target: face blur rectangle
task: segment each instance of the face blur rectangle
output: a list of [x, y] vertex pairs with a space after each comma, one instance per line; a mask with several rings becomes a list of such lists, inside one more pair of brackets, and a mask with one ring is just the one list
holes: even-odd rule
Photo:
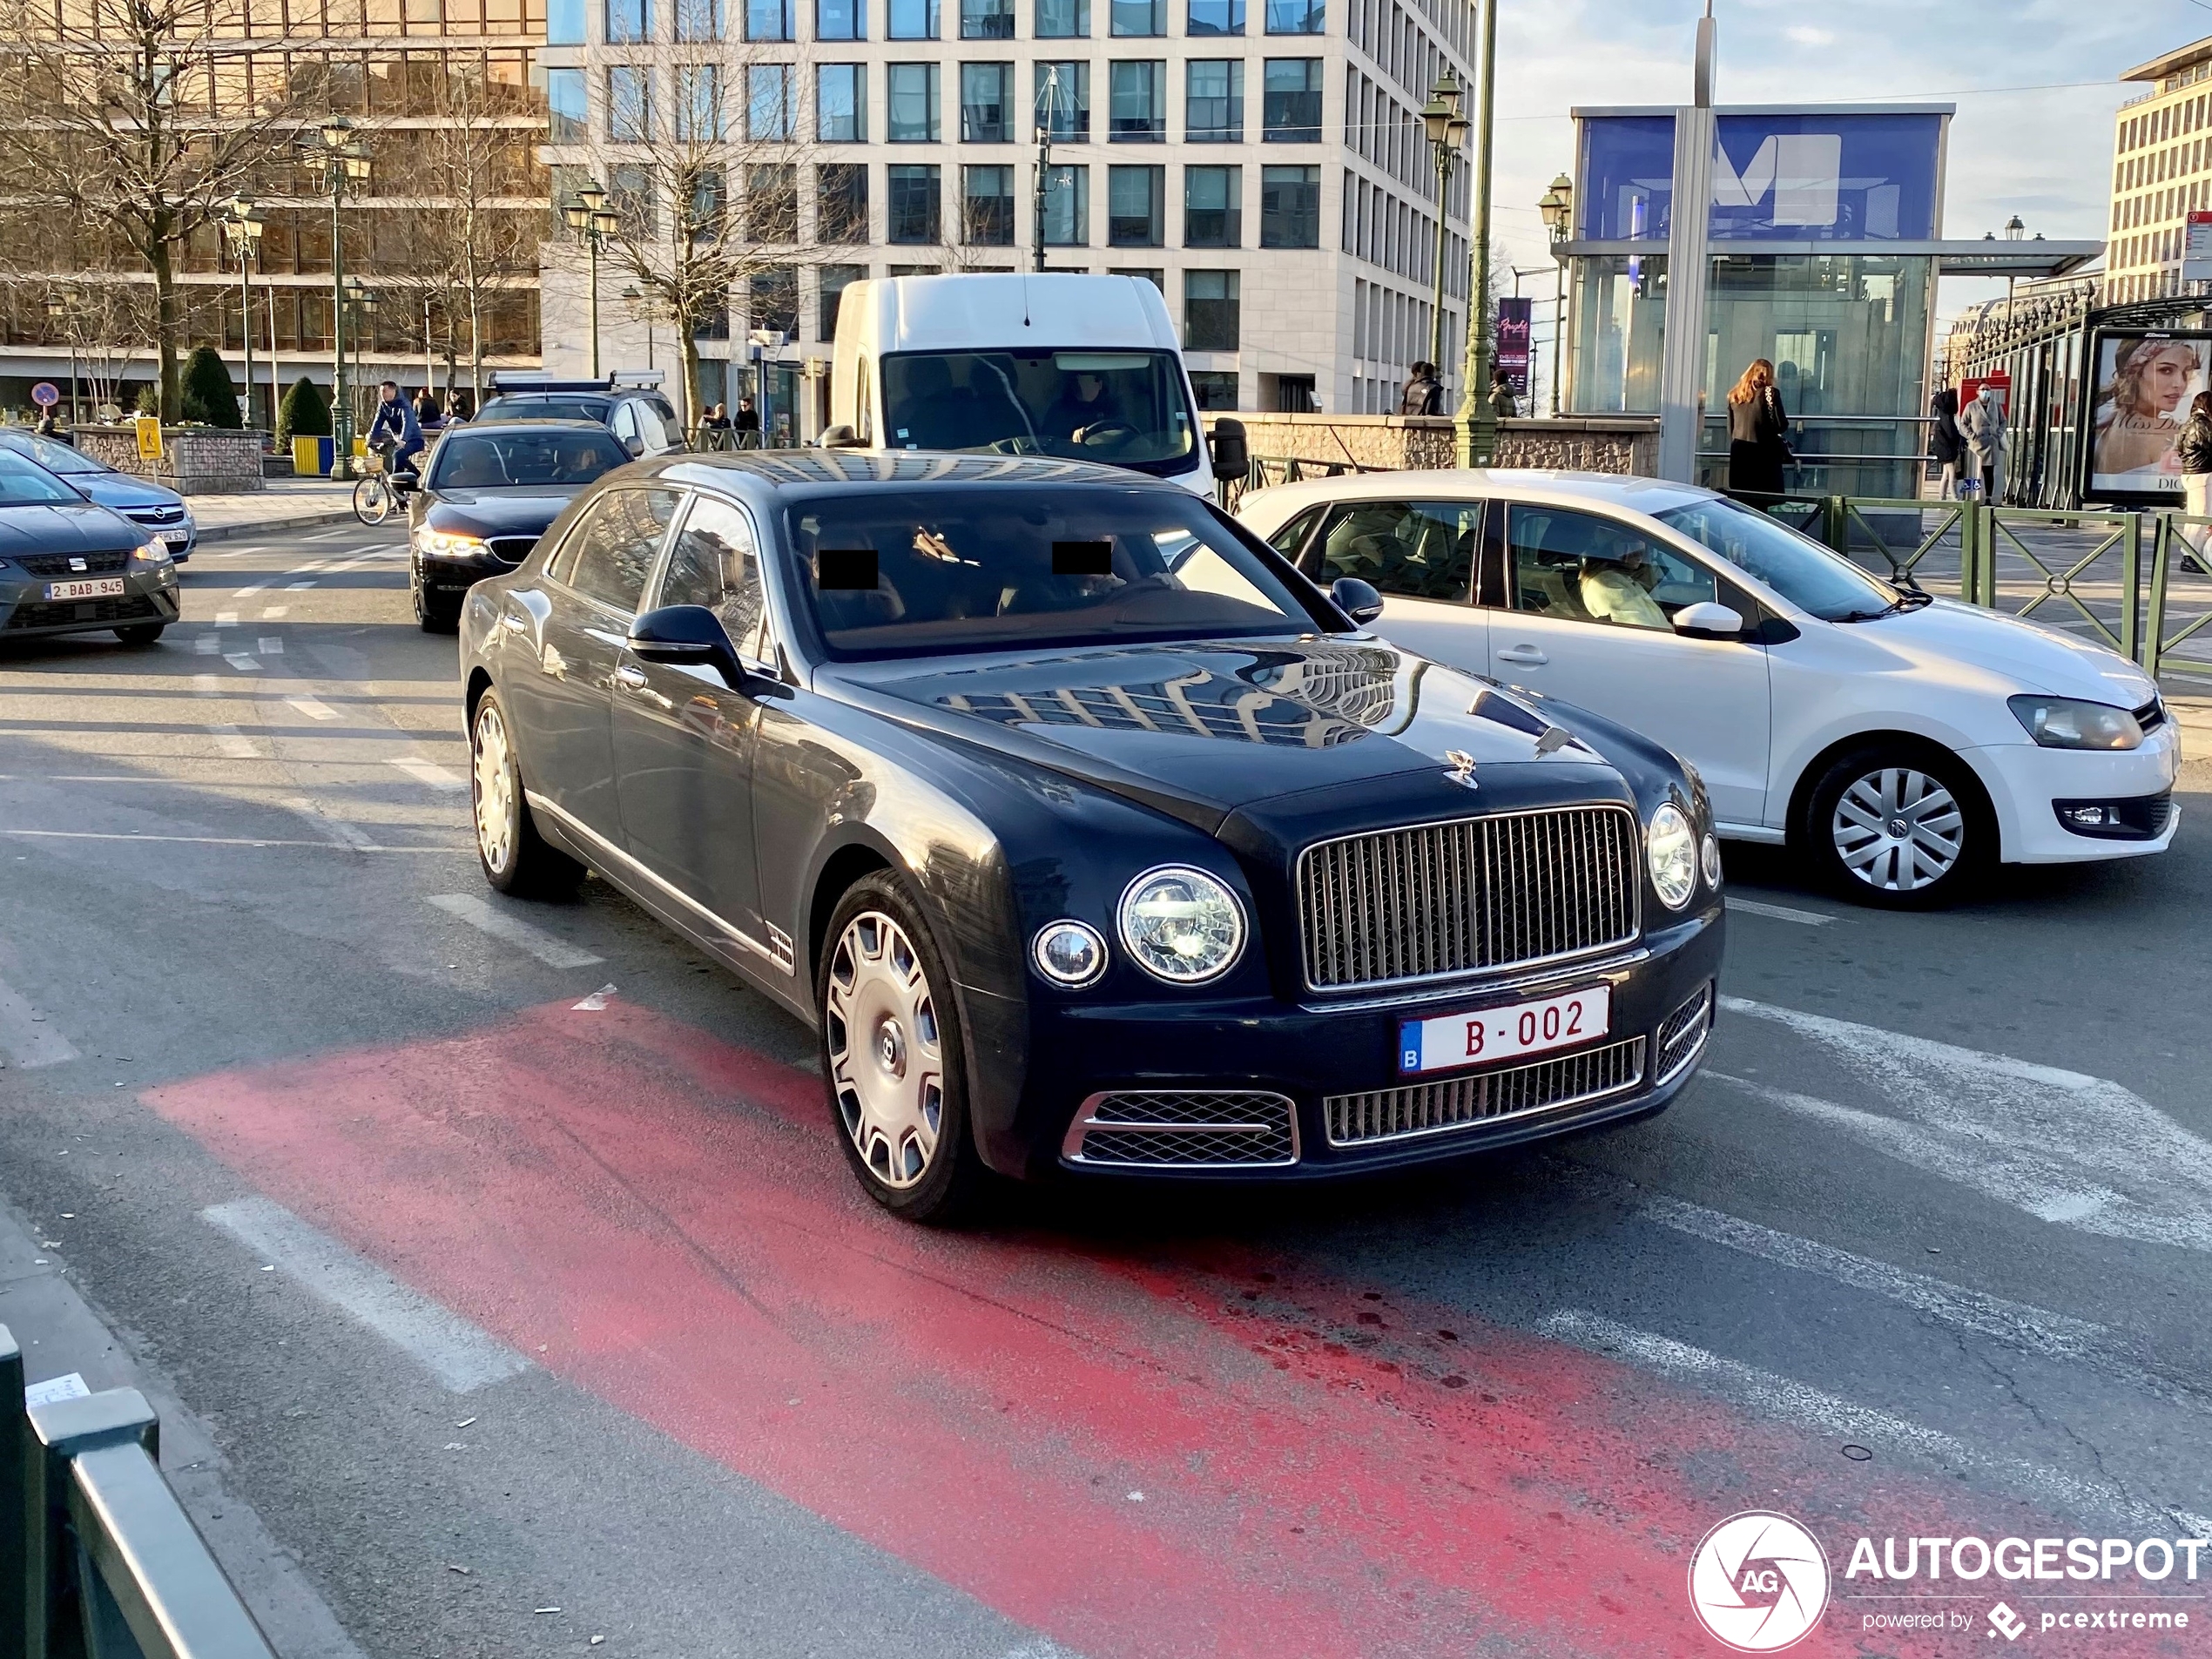
[[878, 552], [873, 548], [824, 548], [817, 550], [814, 564], [816, 584], [820, 591], [873, 592], [880, 583]]
[[1111, 574], [1113, 548], [1111, 542], [1055, 542], [1052, 548], [1053, 572], [1055, 576], [1106, 577]]

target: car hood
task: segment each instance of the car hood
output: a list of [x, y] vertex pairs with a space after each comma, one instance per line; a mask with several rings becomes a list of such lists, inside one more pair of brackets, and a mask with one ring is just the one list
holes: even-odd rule
[[474, 532], [487, 536], [522, 534], [540, 535], [587, 485], [578, 484], [439, 489], [426, 499], [423, 522], [435, 529]]
[[1292, 794], [1399, 799], [1406, 792], [1383, 780], [1420, 777], [1420, 792], [1467, 811], [1471, 787], [1486, 812], [1596, 799], [1634, 800], [1613, 760], [1575, 732], [1575, 713], [1548, 705], [1552, 718], [1488, 683], [1369, 638], [1303, 638], [1096, 647], [1043, 655], [840, 665], [824, 674], [821, 689], [907, 723], [1101, 786], [1214, 833], [1237, 811]]
[[2017, 684], [2020, 691], [2082, 698], [2132, 709], [2147, 703], [2157, 691], [2151, 678], [2113, 650], [2039, 621], [1939, 598], [1917, 610], [1887, 616], [1868, 623], [1832, 625], [1868, 637], [1871, 643], [1912, 655], [1938, 666], [1944, 658], [1964, 663]]
[[99, 473], [68, 475], [66, 482], [102, 505], [118, 509], [140, 509], [181, 505], [183, 498], [175, 491], [130, 474], [114, 471]]
[[88, 502], [30, 505], [0, 508], [0, 556], [47, 553], [73, 554], [134, 549], [145, 541], [146, 532], [102, 505]]

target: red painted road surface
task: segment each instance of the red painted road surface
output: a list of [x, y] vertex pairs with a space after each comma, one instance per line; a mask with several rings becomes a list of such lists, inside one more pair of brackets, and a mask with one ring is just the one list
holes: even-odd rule
[[[1718, 1519], [1754, 1506], [1796, 1514], [1825, 1540], [1838, 1575], [1856, 1534], [1989, 1532], [1993, 1520], [1945, 1525], [1957, 1491], [1838, 1457], [1834, 1443], [1769, 1425], [1577, 1350], [1339, 1281], [1317, 1263], [1222, 1244], [1131, 1246], [1041, 1232], [945, 1235], [895, 1222], [860, 1195], [836, 1150], [817, 1080], [619, 1001], [597, 1014], [550, 1006], [468, 1035], [210, 1076], [145, 1096], [253, 1185], [568, 1380], [1035, 1629], [1098, 1659], [1158, 1656], [1716, 1655], [1684, 1593], [1689, 1552]], [[1802, 1652], [1862, 1650], [1836, 1608]], [[1943, 1652], [1935, 1639], [1885, 1636], [1865, 1652]]]

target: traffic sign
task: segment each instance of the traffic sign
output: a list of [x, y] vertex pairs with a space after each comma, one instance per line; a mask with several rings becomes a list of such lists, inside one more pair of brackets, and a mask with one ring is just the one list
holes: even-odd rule
[[51, 408], [57, 404], [63, 397], [59, 389], [51, 382], [41, 381], [33, 386], [30, 391], [30, 396], [33, 402], [43, 408]]

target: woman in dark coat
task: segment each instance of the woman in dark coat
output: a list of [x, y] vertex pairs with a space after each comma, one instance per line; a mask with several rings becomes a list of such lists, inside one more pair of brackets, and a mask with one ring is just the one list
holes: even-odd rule
[[1931, 400], [1931, 411], [1933, 420], [1931, 433], [1931, 457], [1940, 469], [1941, 479], [1939, 498], [1946, 501], [1957, 499], [1957, 486], [1964, 442], [1958, 421], [1959, 401], [1957, 388], [1946, 388], [1939, 390]]
[[1730, 490], [1776, 496], [1784, 493], [1784, 469], [1791, 456], [1784, 440], [1789, 421], [1776, 384], [1772, 361], [1763, 358], [1753, 361], [1728, 396], [1730, 443], [1728, 479]]

